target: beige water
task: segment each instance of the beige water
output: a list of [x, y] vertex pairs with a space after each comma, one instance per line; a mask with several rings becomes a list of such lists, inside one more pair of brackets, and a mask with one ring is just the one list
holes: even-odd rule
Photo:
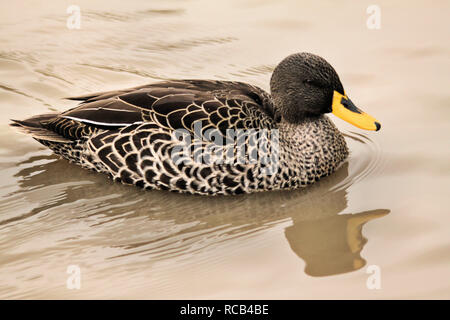
[[[81, 10], [81, 29], [68, 29], [66, 9], [73, 1], [1, 1], [0, 10], [0, 298], [255, 298], [274, 299], [323, 298], [450, 298], [450, 182], [450, 93], [449, 1], [376, 1], [381, 13], [381, 29], [368, 29], [366, 8], [374, 1], [206, 1], [76, 1]], [[77, 104], [60, 98], [87, 93], [141, 85], [163, 78], [209, 78], [245, 81], [267, 89], [272, 69], [286, 55], [301, 51], [309, 51], [323, 56], [337, 69], [347, 93], [356, 104], [380, 120], [381, 132], [364, 132], [333, 117], [333, 121], [346, 135], [351, 151], [350, 158], [340, 170], [307, 190], [212, 198], [142, 190], [114, 183], [105, 177], [82, 169], [56, 157], [30, 138], [19, 134], [7, 125], [10, 118], [20, 119], [51, 110], [64, 110]], [[81, 289], [68, 289], [68, 265], [79, 266]]]

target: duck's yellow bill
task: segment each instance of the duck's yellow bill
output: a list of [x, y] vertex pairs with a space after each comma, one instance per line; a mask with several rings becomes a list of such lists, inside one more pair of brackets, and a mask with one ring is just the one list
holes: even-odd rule
[[342, 94], [334, 90], [332, 105], [332, 113], [338, 117], [348, 122], [357, 127], [362, 129], [369, 130], [378, 131], [381, 127], [380, 123], [374, 118], [356, 107], [350, 99], [346, 95], [342, 95]]

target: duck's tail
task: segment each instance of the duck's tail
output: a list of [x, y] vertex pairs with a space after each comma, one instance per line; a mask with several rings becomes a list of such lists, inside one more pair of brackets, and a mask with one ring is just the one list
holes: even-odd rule
[[15, 120], [11, 119], [12, 123], [9, 125], [16, 128], [21, 132], [25, 134], [30, 135], [34, 138], [39, 141], [47, 141], [63, 143], [67, 143], [74, 142], [70, 140], [63, 137], [57, 133], [48, 129], [43, 126], [43, 123], [50, 121], [54, 119], [58, 116], [58, 113], [53, 113], [49, 114], [43, 114], [34, 116], [25, 120]]

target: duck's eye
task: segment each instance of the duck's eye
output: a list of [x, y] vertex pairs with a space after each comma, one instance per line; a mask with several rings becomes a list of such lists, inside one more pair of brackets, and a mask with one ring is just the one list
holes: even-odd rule
[[307, 79], [303, 81], [305, 84], [319, 88], [323, 88], [327, 87], [323, 84], [315, 80], [313, 80]]

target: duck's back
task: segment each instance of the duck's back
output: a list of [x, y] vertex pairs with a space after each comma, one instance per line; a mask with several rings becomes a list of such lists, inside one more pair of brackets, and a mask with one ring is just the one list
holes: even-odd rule
[[[84, 167], [109, 174], [113, 179], [143, 187], [204, 194], [217, 194], [249, 192], [264, 187], [255, 177], [255, 166], [244, 163], [217, 163], [217, 154], [212, 150], [228, 143], [231, 149], [236, 149], [236, 141], [230, 143], [227, 139], [228, 130], [235, 130], [234, 134], [248, 130], [270, 130], [276, 127], [276, 114], [269, 95], [258, 87], [238, 82], [194, 80], [166, 81], [130, 89], [93, 94], [69, 99], [82, 101], [79, 106], [59, 114], [40, 115], [23, 121], [15, 121], [14, 125], [19, 127], [59, 155]], [[251, 137], [245, 136], [243, 142], [248, 148]], [[204, 155], [206, 150], [207, 157], [196, 157], [196, 152]], [[180, 147], [182, 138], [185, 148], [181, 150], [175, 149]], [[216, 140], [220, 137], [224, 138], [221, 143]], [[186, 157], [186, 146], [190, 155]]]

